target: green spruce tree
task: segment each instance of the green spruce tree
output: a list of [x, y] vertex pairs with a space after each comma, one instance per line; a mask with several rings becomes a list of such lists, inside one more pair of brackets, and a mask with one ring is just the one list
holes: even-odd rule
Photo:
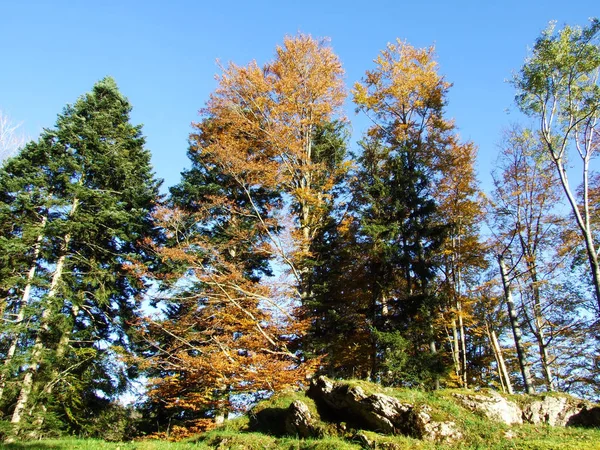
[[[2, 287], [10, 297], [15, 326], [7, 333], [8, 342], [20, 341], [20, 355], [10, 355], [10, 345], [6, 352], [3, 380], [19, 387], [11, 391], [15, 398], [6, 399], [4, 414], [9, 415], [17, 433], [30, 425], [36, 433], [52, 419], [60, 426], [78, 432], [85, 426], [85, 418], [93, 415], [126, 387], [127, 369], [117, 361], [117, 353], [131, 351], [130, 327], [146, 287], [141, 277], [152, 257], [145, 249], [144, 240], [154, 236], [155, 230], [151, 213], [157, 204], [159, 183], [154, 177], [140, 127], [129, 122], [130, 104], [120, 92], [112, 78], [105, 78], [59, 116], [55, 128], [45, 130], [38, 141], [28, 144], [21, 154], [7, 162], [0, 176], [0, 184], [4, 189], [0, 211], [13, 216], [14, 228], [3, 227], [2, 245], [8, 248], [29, 247], [17, 265], [4, 259], [1, 271], [13, 271], [13, 280], [8, 286], [5, 280]], [[27, 331], [19, 328], [25, 319], [29, 325]]]
[[371, 295], [371, 311], [374, 348], [372, 376], [389, 383], [399, 383], [420, 384], [435, 377], [441, 370], [436, 352], [428, 351], [433, 337], [431, 331], [432, 315], [436, 307], [437, 299], [432, 285], [437, 268], [436, 255], [445, 237], [445, 227], [436, 222], [437, 205], [431, 195], [432, 174], [430, 168], [406, 147], [381, 143], [378, 139], [362, 142], [363, 154], [358, 158], [359, 168], [353, 188], [356, 214], [360, 217], [360, 244], [363, 254], [368, 255], [365, 274]]

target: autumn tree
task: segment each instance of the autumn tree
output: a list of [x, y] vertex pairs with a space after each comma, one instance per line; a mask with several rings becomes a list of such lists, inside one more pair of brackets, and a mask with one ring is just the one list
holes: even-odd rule
[[449, 137], [446, 151], [441, 158], [441, 176], [434, 188], [434, 196], [438, 204], [438, 221], [446, 225], [447, 235], [440, 252], [440, 268], [438, 275], [442, 295], [447, 301], [442, 305], [441, 326], [449, 331], [448, 335], [456, 378], [459, 385], [467, 387], [469, 378], [468, 374], [469, 352], [467, 331], [470, 325], [475, 326], [471, 311], [478, 297], [475, 293], [482, 271], [486, 268], [485, 247], [480, 239], [480, 225], [483, 215], [482, 203], [475, 172], [476, 147], [471, 143], [460, 143], [456, 135]]
[[[591, 219], [589, 197], [590, 164], [598, 149], [598, 123], [600, 116], [600, 47], [598, 40], [600, 29], [600, 21], [593, 19], [588, 27], [582, 28], [566, 26], [556, 33], [554, 24], [550, 25], [536, 41], [531, 54], [514, 80], [517, 91], [517, 103], [523, 112], [539, 120], [539, 130], [548, 156], [552, 161], [586, 250], [596, 301], [600, 309], [600, 264], [598, 260], [597, 241], [594, 236], [596, 227]], [[571, 184], [569, 167], [577, 158], [580, 162], [581, 176], [581, 196], [578, 196]]]
[[12, 266], [11, 287], [3, 280], [12, 326], [7, 334], [10, 344], [5, 354], [2, 381], [3, 394], [10, 393], [11, 399], [6, 399], [4, 413], [9, 415], [17, 433], [29, 424], [39, 431], [53, 420], [76, 429], [85, 423], [81, 418], [100, 408], [125, 389], [127, 376], [126, 369], [117, 362], [117, 354], [130, 352], [130, 324], [146, 286], [138, 277], [150, 257], [141, 242], [153, 236], [154, 226], [150, 214], [157, 200], [159, 183], [154, 179], [140, 127], [129, 123], [130, 104], [119, 91], [113, 79], [106, 78], [95, 84], [93, 90], [59, 115], [54, 129], [45, 130], [37, 142], [30, 142], [18, 156], [9, 160], [0, 174], [2, 189], [1, 214], [13, 216], [12, 226], [3, 227], [2, 244], [13, 256], [25, 249]]
[[501, 148], [497, 169], [493, 175], [495, 188], [494, 195], [496, 222], [496, 232], [502, 234], [505, 244], [510, 251], [508, 257], [516, 263], [514, 279], [522, 279], [527, 287], [523, 293], [523, 312], [526, 316], [519, 318], [525, 323], [529, 323], [531, 330], [536, 338], [545, 381], [549, 390], [554, 390], [555, 385], [551, 368], [551, 363], [546, 335], [550, 324], [546, 316], [548, 309], [545, 291], [548, 278], [554, 276], [553, 264], [549, 263], [548, 258], [553, 256], [548, 252], [556, 243], [559, 222], [555, 209], [560, 199], [557, 181], [552, 170], [551, 162], [544, 154], [532, 131], [515, 128], [508, 132]]
[[235, 395], [260, 395], [294, 382], [297, 376], [298, 358], [286, 347], [290, 344], [284, 335], [293, 331], [285, 325], [293, 325], [287, 318], [269, 311], [275, 304], [270, 288], [259, 283], [263, 275], [272, 273], [269, 263], [273, 253], [268, 244], [269, 235], [277, 232], [277, 223], [273, 217], [273, 209], [280, 201], [279, 194], [260, 185], [269, 175], [267, 166], [260, 165], [258, 154], [252, 162], [253, 144], [241, 134], [232, 139], [228, 133], [236, 133], [234, 129], [221, 128], [210, 118], [196, 125], [197, 131], [191, 137], [190, 157], [193, 167], [182, 174], [182, 182], [171, 189], [170, 206], [160, 212], [160, 222], [168, 238], [166, 246], [157, 250], [163, 261], [170, 270], [162, 283], [166, 298], [161, 304], [165, 315], [145, 322], [147, 348], [145, 355], [149, 362], [148, 372], [151, 376], [149, 396], [151, 401], [177, 419], [175, 424], [189, 428], [206, 426], [234, 408]]
[[[230, 411], [239, 395], [261, 395], [297, 381], [312, 367], [304, 361], [297, 343], [312, 319], [311, 306], [316, 279], [312, 272], [320, 265], [317, 240], [324, 236], [331, 220], [339, 181], [347, 170], [343, 140], [334, 119], [344, 99], [341, 64], [326, 43], [301, 35], [285, 39], [283, 46], [277, 48], [275, 60], [260, 68], [255, 62], [243, 67], [231, 64], [223, 70], [218, 87], [201, 112], [202, 117], [191, 136], [190, 156], [194, 168], [184, 173], [182, 183], [173, 189], [172, 204], [162, 215], [164, 227], [170, 235], [171, 244], [159, 250], [161, 258], [181, 268], [172, 282], [167, 320], [156, 320], [148, 326], [150, 343], [154, 331], [161, 328], [165, 341], [156, 343], [154, 361], [164, 370], [154, 381], [151, 396], [164, 402], [175, 411], [179, 408], [195, 420], [221, 417], [221, 411]], [[285, 280], [280, 284], [265, 280], [271, 260]]]
[[[480, 386], [486, 385], [491, 386], [498, 386], [502, 391], [510, 394], [514, 393], [510, 360], [512, 356], [512, 347], [506, 343], [511, 342], [503, 337], [508, 329], [506, 315], [503, 305], [504, 295], [498, 286], [497, 277], [494, 271], [494, 265], [490, 264], [489, 268], [483, 275], [484, 277], [475, 290], [476, 300], [473, 304], [470, 312], [474, 326], [470, 332], [471, 346], [477, 355], [471, 358], [470, 363], [475, 370], [471, 370], [470, 379], [477, 380], [474, 384]], [[489, 254], [488, 258], [494, 256]]]
[[551, 159], [547, 155], [544, 144], [538, 133], [515, 126], [506, 132], [499, 153], [496, 169], [493, 173], [494, 189], [491, 201], [493, 222], [492, 227], [496, 238], [501, 244], [507, 279], [515, 305], [515, 318], [523, 327], [522, 333], [524, 342], [531, 341], [537, 349], [539, 357], [532, 368], [539, 370], [541, 382], [548, 390], [563, 389], [567, 386], [566, 380], [572, 377], [564, 371], [564, 361], [572, 358], [572, 362], [578, 357], [568, 342], [578, 341], [578, 333], [589, 333], [589, 326], [586, 322], [582, 299], [574, 290], [569, 294], [569, 268], [577, 257], [571, 243], [564, 245], [562, 241], [568, 236], [573, 239], [573, 231], [561, 210], [561, 195], [560, 184]]

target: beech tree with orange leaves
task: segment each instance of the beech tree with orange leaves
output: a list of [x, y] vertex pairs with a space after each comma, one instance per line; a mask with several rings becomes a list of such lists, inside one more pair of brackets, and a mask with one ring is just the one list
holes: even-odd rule
[[[183, 174], [183, 182], [173, 189], [171, 204], [160, 216], [171, 244], [158, 250], [165, 262], [179, 269], [167, 282], [169, 299], [166, 320], [154, 320], [147, 323], [150, 364], [160, 369], [152, 382], [150, 398], [165, 404], [179, 418], [198, 420], [219, 417], [223, 411], [232, 410], [239, 394], [261, 396], [301, 380], [314, 368], [298, 351], [297, 343], [310, 324], [311, 313], [297, 309], [309, 303], [313, 252], [312, 243], [328, 221], [335, 197], [336, 185], [347, 170], [347, 165], [336, 150], [315, 144], [339, 111], [344, 98], [341, 63], [325, 43], [301, 35], [285, 38], [283, 46], [277, 48], [275, 60], [260, 68], [255, 62], [243, 67], [230, 63], [219, 78], [219, 85], [201, 112], [202, 120], [194, 126], [189, 153], [194, 167]], [[284, 270], [283, 283], [270, 282], [263, 277], [270, 274], [272, 262]]]
[[261, 180], [261, 184], [270, 185], [289, 196], [295, 227], [291, 232], [293, 243], [292, 249], [288, 252], [278, 249], [284, 261], [296, 279], [301, 296], [308, 297], [308, 270], [306, 262], [311, 257], [311, 243], [324, 224], [325, 213], [333, 200], [332, 191], [339, 176], [348, 170], [348, 166], [340, 162], [332, 165], [318, 157], [315, 151], [315, 137], [318, 129], [334, 119], [340, 114], [345, 95], [341, 63], [325, 41], [318, 41], [305, 34], [292, 38], [285, 38], [283, 46], [277, 48], [275, 60], [261, 68], [254, 62], [243, 68], [231, 63], [219, 79], [220, 85], [209, 101], [204, 113], [220, 123], [226, 123], [254, 142], [253, 159], [256, 151], [263, 157], [262, 163], [268, 165], [273, 178]]

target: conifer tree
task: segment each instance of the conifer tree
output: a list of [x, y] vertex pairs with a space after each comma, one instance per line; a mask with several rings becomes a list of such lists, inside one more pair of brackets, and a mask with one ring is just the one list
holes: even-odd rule
[[[154, 178], [140, 127], [129, 123], [130, 104], [120, 92], [112, 78], [105, 78], [94, 85], [94, 89], [59, 114], [55, 129], [46, 129], [37, 141], [27, 145], [20, 155], [8, 161], [0, 175], [0, 183], [4, 188], [1, 211], [14, 217], [14, 227], [3, 229], [2, 243], [8, 247], [30, 245], [19, 266], [12, 265], [14, 276], [10, 286], [3, 285], [13, 306], [14, 328], [8, 334], [9, 340], [21, 342], [19, 356], [6, 352], [3, 380], [19, 387], [11, 391], [15, 397], [5, 404], [15, 406], [5, 410], [18, 431], [28, 423], [39, 429], [52, 416], [65, 426], [78, 428], [85, 422], [76, 417], [88, 415], [126, 387], [126, 373], [117, 360], [117, 353], [130, 351], [129, 328], [146, 286], [138, 275], [150, 260], [142, 242], [154, 235], [154, 226], [150, 214], [157, 202], [159, 182]], [[28, 324], [28, 330], [21, 329], [24, 319]]]
[[[373, 334], [380, 343], [374, 350], [381, 363], [378, 372], [389, 374], [387, 381], [419, 384], [428, 381], [438, 383], [438, 376], [445, 372], [446, 362], [440, 353], [440, 330], [435, 326], [442, 305], [437, 278], [443, 267], [442, 250], [446, 246], [455, 217], [442, 220], [442, 208], [450, 196], [435, 186], [450, 183], [452, 169], [456, 164], [448, 164], [459, 153], [465, 153], [468, 159], [473, 157], [472, 144], [459, 145], [453, 123], [444, 117], [447, 92], [450, 86], [438, 72], [432, 49], [416, 49], [408, 44], [399, 41], [389, 45], [375, 60], [376, 68], [367, 72], [363, 81], [355, 84], [354, 99], [358, 109], [366, 114], [373, 122], [362, 144], [363, 152], [358, 161], [360, 166], [354, 191], [357, 211], [360, 217], [363, 239], [370, 261], [369, 275], [372, 279], [373, 304], [378, 318]], [[465, 199], [472, 195], [472, 186], [468, 186], [469, 191], [462, 194]]]
[[311, 294], [304, 302], [304, 314], [311, 324], [303, 343], [303, 351], [316, 356], [326, 355], [321, 370], [333, 376], [368, 377], [371, 370], [370, 357], [369, 304], [364, 302], [365, 297], [362, 274], [361, 256], [356, 241], [357, 221], [349, 211], [350, 187], [349, 161], [346, 152], [345, 128], [342, 122], [331, 122], [317, 127], [314, 139], [313, 164], [325, 164], [327, 170], [323, 178], [331, 180], [329, 185], [322, 183], [328, 197], [321, 205], [322, 223], [310, 244], [310, 257], [306, 261], [308, 272], [308, 290]]

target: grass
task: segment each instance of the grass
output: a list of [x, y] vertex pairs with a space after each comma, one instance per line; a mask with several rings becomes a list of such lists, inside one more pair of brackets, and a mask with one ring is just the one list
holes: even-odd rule
[[[357, 440], [352, 440], [350, 435], [343, 437], [328, 436], [321, 439], [311, 439], [301, 440], [288, 437], [279, 438], [260, 433], [226, 430], [218, 430], [184, 442], [146, 441], [123, 443], [110, 443], [89, 439], [66, 439], [37, 441], [0, 445], [1, 449], [22, 450], [136, 450], [176, 450], [199, 449], [255, 450], [359, 450], [363, 448]], [[503, 435], [507, 430], [499, 434], [491, 433], [479, 442], [471, 440], [458, 442], [454, 444], [439, 444], [402, 436], [386, 436], [366, 431], [362, 432], [370, 441], [377, 444], [371, 448], [391, 450], [450, 450], [454, 449], [473, 450], [600, 450], [600, 430], [523, 425], [511, 428], [512, 437], [508, 439]]]
[[15, 450], [94, 450], [98, 449], [115, 450], [173, 450], [196, 449], [203, 449], [210, 448], [198, 443], [186, 442], [181, 442], [175, 443], [163, 441], [146, 441], [122, 443], [113, 443], [92, 439], [81, 439], [71, 438], [69, 439], [58, 439], [35, 441], [22, 442], [11, 444], [0, 444], [0, 449]]
[[365, 439], [371, 443], [370, 448], [393, 450], [415, 449], [420, 450], [508, 450], [512, 449], [533, 450], [600, 450], [600, 429], [588, 429], [573, 427], [551, 427], [547, 425], [529, 425], [509, 426], [491, 421], [460, 406], [453, 395], [457, 393], [473, 393], [468, 391], [452, 390], [429, 392], [415, 390], [386, 388], [362, 381], [350, 380], [349, 384], [361, 387], [367, 395], [378, 392], [393, 396], [402, 402], [416, 405], [427, 405], [431, 410], [432, 418], [437, 421], [454, 421], [463, 434], [463, 439], [452, 444], [435, 443], [404, 436], [386, 436], [374, 432], [348, 429], [343, 425], [319, 421], [317, 425], [322, 436], [318, 439], [297, 439], [285, 435], [285, 431], [274, 426], [276, 419], [295, 399], [306, 403], [314, 418], [319, 418], [315, 403], [301, 392], [283, 392], [258, 405], [248, 415], [229, 421], [219, 429], [177, 443], [151, 440], [122, 443], [111, 443], [95, 440], [64, 439], [36, 441], [0, 445], [0, 449], [19, 450], [65, 450], [69, 449], [92, 450], [98, 449], [117, 450], [169, 450], [202, 449], [258, 450], [262, 449], [287, 450], [350, 450], [367, 448], [364, 444]]

